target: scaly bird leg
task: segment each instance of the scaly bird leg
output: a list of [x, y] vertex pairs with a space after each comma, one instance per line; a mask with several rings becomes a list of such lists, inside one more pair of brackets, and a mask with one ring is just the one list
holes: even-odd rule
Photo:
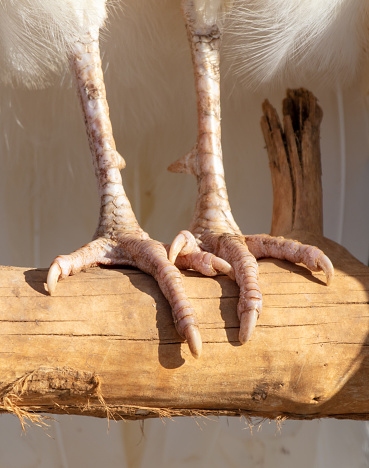
[[211, 15], [207, 18], [205, 13], [196, 11], [193, 0], [182, 0], [182, 8], [192, 52], [197, 100], [198, 126], [197, 142], [192, 151], [173, 164], [168, 168], [173, 172], [191, 173], [197, 177], [198, 192], [195, 210], [190, 229], [197, 243], [197, 251], [189, 246], [194, 245], [189, 232], [182, 232], [173, 242], [168, 258], [174, 262], [179, 254], [183, 257], [177, 265], [183, 265], [201, 271], [193, 259], [198, 257], [198, 250], [210, 252], [226, 261], [230, 266], [228, 274], [234, 276], [240, 288], [240, 296], [237, 310], [240, 321], [240, 342], [244, 343], [250, 338], [262, 309], [262, 297], [258, 282], [258, 266], [255, 258], [266, 256], [288, 260], [295, 263], [302, 262], [314, 271], [321, 270], [325, 272], [328, 282], [333, 274], [333, 268], [328, 258], [317, 248], [300, 244], [294, 241], [262, 235], [258, 236], [243, 236], [232, 216], [225, 183], [222, 159], [220, 113], [220, 78], [219, 65], [221, 38], [221, 31]]
[[202, 344], [194, 311], [186, 296], [180, 271], [168, 260], [165, 247], [160, 243], [151, 239], [148, 234], [141, 229], [135, 217], [123, 188], [120, 170], [125, 164], [123, 158], [117, 153], [113, 136], [105, 90], [98, 41], [99, 30], [96, 28], [91, 30], [76, 42], [70, 58], [71, 66], [75, 79], [84, 116], [88, 138], [93, 160], [101, 204], [99, 223], [93, 241], [69, 255], [58, 256], [53, 262], [48, 273], [47, 283], [50, 294], [54, 294], [58, 280], [80, 271], [85, 268], [99, 264], [110, 265], [129, 265], [134, 266], [153, 276], [170, 304], [178, 333], [187, 340], [192, 354], [196, 357], [200, 356]]

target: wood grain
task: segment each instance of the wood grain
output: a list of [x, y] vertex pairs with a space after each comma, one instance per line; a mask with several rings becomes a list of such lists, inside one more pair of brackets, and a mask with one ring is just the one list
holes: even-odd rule
[[[304, 268], [280, 261], [261, 260], [260, 265], [260, 281], [264, 299], [264, 309], [250, 342], [242, 346], [238, 342], [238, 322], [236, 311], [238, 288], [228, 277], [206, 278], [191, 272], [185, 272], [185, 286], [198, 314], [204, 346], [201, 360], [195, 360], [174, 329], [169, 306], [152, 278], [136, 270], [94, 268], [60, 282], [55, 298], [45, 292], [46, 270], [8, 268], [0, 270], [1, 339], [0, 343], [0, 395], [9, 396], [10, 389], [21, 396], [13, 401], [22, 409], [43, 412], [63, 412], [104, 416], [106, 412], [98, 397], [92, 377], [97, 376], [101, 386], [101, 394], [112, 412], [127, 417], [141, 417], [173, 414], [244, 414], [268, 417], [311, 418], [328, 416], [367, 419], [369, 414], [368, 369], [369, 365], [368, 342], [368, 311], [369, 269], [353, 258], [341, 247], [326, 240], [325, 250], [332, 256], [337, 255], [334, 285], [327, 287], [321, 274], [312, 274]], [[33, 372], [34, 387], [17, 388], [17, 381]], [[81, 392], [81, 376], [84, 371], [86, 390]], [[70, 382], [65, 384], [65, 368], [70, 373]], [[49, 373], [45, 379], [45, 368]]]

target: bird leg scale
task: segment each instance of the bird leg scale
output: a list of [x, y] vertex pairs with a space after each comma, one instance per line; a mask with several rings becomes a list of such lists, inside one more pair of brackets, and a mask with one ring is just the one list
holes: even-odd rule
[[196, 317], [193, 309], [185, 293], [181, 272], [168, 259], [167, 252], [162, 243], [153, 240], [139, 226], [123, 188], [120, 170], [124, 165], [123, 158], [117, 153], [113, 136], [102, 71], [98, 40], [99, 31], [96, 27], [88, 32], [76, 42], [70, 58], [71, 68], [74, 75], [82, 108], [100, 196], [100, 217], [93, 241], [69, 255], [58, 256], [53, 262], [48, 273], [47, 283], [50, 294], [54, 293], [59, 279], [78, 272], [85, 268], [99, 264], [110, 265], [129, 265], [134, 266], [153, 276], [170, 304], [177, 331], [188, 343], [191, 353], [196, 357], [200, 357], [202, 345]]
[[223, 259], [226, 263], [218, 269], [215, 265], [214, 270], [222, 271], [234, 277], [240, 288], [240, 296], [237, 310], [240, 321], [240, 342], [244, 343], [250, 338], [262, 309], [262, 297], [258, 282], [258, 267], [256, 259], [265, 256], [289, 260], [294, 263], [303, 263], [314, 271], [323, 269], [329, 282], [333, 274], [333, 268], [329, 260], [319, 249], [286, 239], [263, 235], [243, 236], [231, 213], [224, 176], [221, 143], [220, 102], [220, 73], [219, 68], [221, 33], [216, 21], [208, 23], [196, 13], [193, 0], [182, 0], [182, 8], [192, 53], [197, 101], [198, 127], [197, 141], [192, 150], [169, 167], [169, 171], [189, 173], [196, 176], [198, 189], [195, 211], [190, 227], [196, 246], [188, 234], [180, 233], [174, 241], [169, 254], [170, 259], [180, 266], [180, 257], [183, 256], [182, 264], [199, 271], [199, 251], [211, 252], [216, 258]]

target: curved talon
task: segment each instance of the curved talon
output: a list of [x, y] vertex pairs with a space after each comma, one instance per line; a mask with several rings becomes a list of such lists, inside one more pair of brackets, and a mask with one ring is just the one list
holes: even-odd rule
[[218, 273], [222, 273], [227, 275], [228, 276], [234, 281], [235, 281], [235, 272], [233, 267], [226, 261], [221, 258], [214, 255], [211, 259], [212, 266]]
[[208, 252], [202, 251], [199, 247], [199, 250], [176, 258], [175, 264], [179, 269], [184, 270], [192, 269], [206, 276], [212, 277], [220, 274], [224, 274], [228, 276], [233, 280], [235, 280], [235, 273], [233, 267], [228, 262], [217, 256]]
[[54, 262], [50, 267], [47, 278], [47, 286], [49, 294], [52, 295], [55, 293], [57, 283], [62, 274], [62, 271], [58, 263]]
[[245, 344], [250, 338], [255, 328], [259, 315], [258, 311], [256, 309], [252, 309], [252, 310], [244, 312], [241, 316], [240, 323], [239, 340], [241, 344]]
[[197, 326], [191, 324], [191, 325], [187, 326], [187, 327], [184, 332], [186, 341], [187, 341], [190, 351], [193, 357], [197, 359], [200, 357], [202, 350], [202, 342], [200, 333]]
[[183, 234], [179, 233], [175, 238], [172, 243], [169, 250], [168, 257], [169, 261], [174, 264], [176, 260], [178, 255], [186, 244], [185, 236]]
[[324, 252], [317, 247], [306, 244], [301, 244], [297, 241], [293, 241], [298, 245], [301, 252], [301, 258], [298, 260], [313, 271], [323, 271], [326, 277], [326, 282], [328, 286], [330, 284], [334, 275], [334, 268], [330, 260], [324, 253]]
[[317, 265], [324, 273], [326, 277], [326, 281], [328, 287], [329, 286], [334, 276], [334, 268], [332, 263], [328, 257], [324, 254], [318, 259]]
[[178, 255], [186, 255], [198, 250], [199, 248], [194, 237], [191, 232], [185, 230], [179, 232], [171, 244], [168, 256], [169, 261], [174, 264], [176, 259]]
[[208, 276], [215, 276], [220, 273], [228, 275], [232, 280], [235, 280], [235, 273], [233, 267], [225, 260], [209, 252], [199, 251], [200, 252], [195, 252], [192, 258], [192, 262], [191, 267], [202, 274]]

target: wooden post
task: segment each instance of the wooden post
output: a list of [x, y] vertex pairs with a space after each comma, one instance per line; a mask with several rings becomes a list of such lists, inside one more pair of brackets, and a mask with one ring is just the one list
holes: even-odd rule
[[271, 236], [287, 235], [294, 231], [305, 231], [322, 236], [323, 232], [322, 188], [321, 181], [320, 140], [320, 125], [323, 113], [313, 94], [303, 88], [296, 90], [287, 90], [287, 96], [283, 102], [283, 129], [280, 122], [276, 111], [267, 100], [263, 103], [263, 115], [261, 125], [268, 152], [273, 188], [273, 211], [271, 231]]
[[184, 272], [185, 287], [197, 312], [204, 344], [202, 357], [196, 361], [174, 329], [169, 306], [152, 278], [136, 270], [125, 268], [95, 268], [66, 279], [58, 285], [56, 296], [50, 297], [45, 290], [46, 270], [0, 267], [1, 338], [0, 343], [0, 411], [14, 413], [21, 417], [35, 418], [39, 412], [79, 414], [103, 417], [109, 415], [135, 419], [149, 417], [205, 414], [258, 416], [272, 418], [312, 419], [325, 417], [369, 419], [369, 297], [369, 270], [340, 246], [322, 237], [322, 220], [319, 145], [319, 127], [321, 112], [314, 97], [305, 90], [289, 91], [284, 106], [283, 128], [274, 109], [266, 101], [262, 123], [270, 160], [274, 192], [273, 235], [282, 233], [319, 246], [330, 256], [337, 271], [332, 286], [326, 287], [323, 274], [313, 274], [304, 267], [267, 259], [260, 261], [260, 281], [265, 307], [250, 342], [242, 346], [238, 341], [238, 321], [236, 311], [239, 289], [228, 277], [206, 278], [194, 272]]

